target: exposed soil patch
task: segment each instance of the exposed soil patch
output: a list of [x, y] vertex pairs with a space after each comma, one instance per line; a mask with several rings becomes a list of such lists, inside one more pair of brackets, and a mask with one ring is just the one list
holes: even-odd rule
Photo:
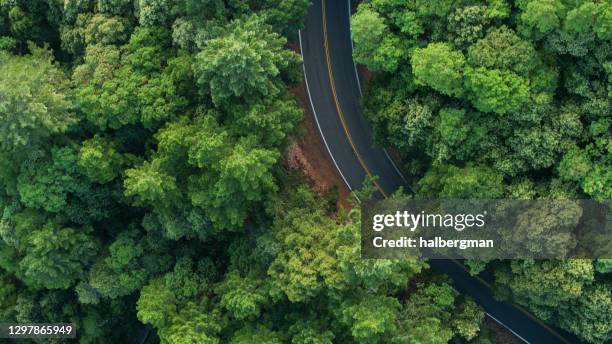
[[298, 54], [302, 53], [301, 52], [299, 42], [291, 41], [286, 44], [286, 48], [295, 52]]
[[296, 98], [305, 112], [304, 118], [300, 125], [301, 135], [296, 142], [287, 149], [286, 156], [286, 162], [288, 167], [294, 169], [299, 169], [305, 176], [313, 189], [322, 196], [335, 186], [338, 192], [338, 206], [347, 209], [351, 208], [351, 203], [349, 202], [350, 192], [338, 173], [325, 148], [320, 135], [316, 126], [315, 120], [306, 95], [304, 83], [290, 91]]
[[364, 65], [358, 64], [357, 67], [359, 75], [360, 73], [360, 77], [361, 81], [365, 84], [368, 81], [372, 79], [373, 75], [373, 73]]

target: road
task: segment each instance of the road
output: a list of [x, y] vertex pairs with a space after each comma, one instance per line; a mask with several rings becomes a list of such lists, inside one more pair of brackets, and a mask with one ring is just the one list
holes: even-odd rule
[[[376, 186], [380, 196], [386, 197], [401, 187], [410, 190], [405, 180], [384, 149], [374, 146], [371, 128], [363, 116], [359, 101], [361, 92], [358, 75], [352, 59], [352, 43], [350, 29], [350, 3], [345, 0], [314, 0], [307, 14], [305, 29], [300, 32], [300, 45], [304, 63], [304, 71], [308, 95], [318, 128], [329, 155], [347, 186], [352, 190], [359, 188], [367, 176], [378, 176]], [[454, 288], [460, 293], [471, 296], [486, 311], [487, 315], [513, 333], [520, 339], [527, 343], [549, 344], [558, 343], [580, 343], [577, 339], [564, 331], [552, 328], [530, 314], [519, 306], [495, 300], [491, 289], [487, 282], [477, 277], [472, 277], [460, 262], [453, 260], [431, 260], [430, 265], [434, 270], [447, 274], [452, 278]]]

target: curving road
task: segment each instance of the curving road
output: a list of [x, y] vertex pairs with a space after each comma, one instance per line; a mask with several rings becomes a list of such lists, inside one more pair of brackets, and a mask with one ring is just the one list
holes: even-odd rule
[[[380, 197], [386, 197], [401, 187], [410, 190], [404, 178], [384, 149], [374, 146], [371, 128], [363, 116], [359, 102], [361, 91], [358, 76], [352, 58], [352, 43], [350, 29], [350, 0], [314, 0], [306, 18], [306, 28], [300, 32], [300, 41], [307, 92], [318, 128], [329, 155], [347, 186], [352, 190], [359, 188], [367, 176], [379, 176], [376, 185]], [[461, 263], [454, 260], [431, 260], [430, 264], [433, 269], [446, 274], [452, 278], [454, 287], [458, 292], [470, 296], [485, 309], [488, 316], [509, 330], [526, 343], [550, 344], [555, 343], [580, 343], [577, 339], [566, 332], [550, 327], [531, 315], [519, 306], [494, 300], [490, 285], [480, 278], [470, 276]]]

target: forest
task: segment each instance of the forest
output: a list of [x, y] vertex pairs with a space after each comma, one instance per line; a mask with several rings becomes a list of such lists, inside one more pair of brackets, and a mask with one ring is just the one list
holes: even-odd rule
[[[612, 197], [612, 119], [611, 112], [612, 86], [612, 4], [608, 1], [573, 0], [442, 0], [436, 1], [366, 0], [361, 2], [352, 18], [352, 32], [355, 43], [354, 58], [371, 71], [363, 101], [366, 115], [373, 125], [377, 142], [401, 155], [403, 168], [419, 198], [585, 199], [608, 200]], [[591, 259], [557, 261], [467, 261], [473, 275], [486, 270], [494, 274], [496, 292], [500, 298], [522, 305], [539, 318], [571, 332], [586, 343], [612, 343], [612, 261]], [[554, 239], [557, 222], [543, 219], [534, 225]]]
[[[495, 344], [497, 334], [485, 325], [485, 312], [472, 300], [454, 292], [447, 277], [433, 273], [424, 260], [363, 260], [360, 255], [360, 207], [339, 208], [335, 198], [316, 194], [299, 172], [287, 169], [283, 162], [287, 146], [296, 139], [304, 112], [289, 90], [302, 82], [301, 57], [291, 48], [309, 5], [309, 0], [0, 0], [0, 322], [74, 322], [79, 343], [128, 343], [146, 327], [164, 344], [202, 344], [460, 343]], [[611, 198], [612, 184], [610, 129], [612, 10], [610, 3], [575, 0], [365, 0], [352, 18], [356, 61], [372, 71], [363, 104], [379, 143], [398, 152], [418, 198]], [[499, 297], [524, 305], [539, 318], [570, 331], [589, 344], [612, 341], [612, 263], [605, 260], [467, 262], [472, 272], [493, 271]], [[60, 343], [65, 341], [40, 339], [35, 343]]]

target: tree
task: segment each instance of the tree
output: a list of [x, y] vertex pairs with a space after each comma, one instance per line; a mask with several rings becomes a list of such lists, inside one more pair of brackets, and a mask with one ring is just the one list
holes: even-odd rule
[[449, 13], [453, 6], [455, 2], [454, 0], [444, 0], [432, 2], [425, 0], [416, 0], [415, 6], [419, 15], [427, 17], [437, 17], [444, 18]]
[[216, 344], [220, 342], [218, 336], [222, 329], [219, 314], [216, 310], [210, 310], [205, 299], [198, 301], [177, 302], [172, 290], [168, 288], [162, 280], [156, 279], [143, 288], [137, 305], [138, 311], [138, 318], [145, 323], [151, 324], [155, 327], [160, 338], [164, 342], [182, 344], [193, 343]]
[[45, 144], [52, 135], [64, 133], [68, 127], [76, 122], [68, 95], [68, 81], [65, 75], [53, 63], [50, 52], [31, 46], [32, 55], [18, 57], [0, 51], [0, 123], [0, 150], [11, 152], [19, 149]]
[[455, 10], [449, 17], [449, 29], [453, 32], [455, 37], [453, 41], [457, 47], [467, 46], [473, 43], [484, 35], [484, 31], [491, 19], [487, 14], [487, 6], [466, 6]]
[[390, 32], [383, 19], [378, 13], [369, 7], [364, 6], [360, 6], [358, 12], [351, 18], [352, 36], [356, 47], [353, 53], [356, 62], [367, 65], [372, 70], [382, 70], [392, 72], [397, 68], [403, 53], [400, 47], [401, 41]]
[[13, 279], [11, 275], [4, 271], [2, 271], [0, 281], [2, 282], [0, 285], [0, 303], [2, 311], [1, 310], [0, 315], [4, 319], [14, 319], [15, 307], [17, 300], [18, 295], [17, 292], [16, 280]]
[[237, 331], [232, 337], [229, 342], [231, 344], [244, 344], [251, 343], [255, 342], [265, 344], [278, 344], [282, 343], [278, 335], [270, 330], [264, 326], [260, 325], [251, 326], [247, 325]]
[[522, 12], [520, 15], [520, 23], [522, 26], [520, 29], [537, 37], [543, 37], [541, 36], [559, 27], [565, 8], [561, 1], [555, 0], [533, 0], [524, 2], [521, 8]]
[[463, 93], [463, 85], [462, 81], [465, 64], [465, 59], [462, 53], [453, 49], [449, 44], [443, 43], [431, 43], [424, 48], [417, 48], [411, 58], [411, 64], [416, 83], [422, 85], [426, 85], [446, 95], [453, 96], [461, 96]]
[[610, 186], [612, 186], [612, 174], [610, 171], [609, 166], [596, 165], [593, 171], [587, 175], [583, 184], [583, 189], [587, 194], [592, 195], [594, 199], [603, 200], [610, 199], [611, 194], [610, 190]]
[[210, 220], [219, 228], [230, 228], [242, 225], [245, 221], [250, 204], [262, 200], [267, 194], [276, 190], [276, 185], [271, 170], [279, 157], [278, 151], [255, 148], [247, 141], [237, 143], [230, 151], [228, 155], [222, 158], [217, 167], [212, 173], [199, 176], [192, 176], [189, 181], [189, 189], [192, 203], [209, 211]]
[[151, 279], [147, 285], [142, 288], [137, 302], [138, 318], [143, 322], [154, 326], [161, 339], [170, 343], [220, 343], [218, 338], [222, 324], [218, 310], [213, 308], [206, 298], [205, 293], [209, 292], [210, 278], [211, 278], [209, 261], [203, 260], [197, 263], [197, 268], [189, 256], [180, 256], [177, 260], [173, 270], [158, 278]]
[[172, 320], [172, 317], [175, 316], [177, 311], [176, 298], [172, 290], [168, 289], [162, 279], [155, 279], [141, 289], [140, 296], [137, 304], [138, 316], [139, 320], [146, 324], [150, 324], [157, 328], [164, 328], [170, 325]]
[[110, 45], [117, 44], [126, 42], [129, 37], [129, 32], [130, 26], [128, 21], [119, 17], [109, 17], [101, 14], [97, 14], [89, 18], [86, 26], [83, 30], [83, 37], [85, 45], [95, 45], [93, 44]]
[[351, 334], [357, 343], [375, 343], [380, 341], [384, 335], [394, 333], [397, 329], [396, 324], [400, 305], [397, 299], [391, 297], [371, 295], [363, 295], [364, 297], [354, 303], [345, 302], [342, 306], [342, 320], [351, 330]]
[[127, 170], [124, 185], [127, 196], [134, 197], [135, 204], [151, 206], [156, 216], [170, 237], [177, 238], [187, 235], [197, 235], [206, 236], [215, 230], [228, 229], [238, 230], [245, 220], [252, 205], [264, 199], [276, 191], [276, 185], [272, 170], [280, 157], [275, 148], [260, 148], [256, 138], [252, 136], [237, 140], [219, 125], [211, 113], [190, 123], [185, 119], [172, 124], [159, 131], [156, 136], [159, 143], [158, 148], [152, 159], [135, 168]]
[[171, 265], [170, 256], [158, 250], [164, 246], [157, 248], [150, 241], [161, 239], [142, 236], [133, 228], [119, 233], [115, 239], [108, 247], [108, 253], [96, 261], [89, 272], [88, 283], [99, 295], [106, 298], [115, 299], [128, 295], [143, 287], [151, 276], [168, 269]]
[[171, 53], [169, 32], [161, 28], [138, 28], [132, 35], [128, 44], [124, 46], [125, 54], [113, 46], [89, 45], [86, 50], [85, 63], [75, 68], [73, 79], [77, 80], [76, 103], [90, 122], [103, 130], [107, 128], [118, 129], [123, 126], [142, 123], [145, 127], [153, 129], [174, 116], [176, 112], [184, 106], [186, 100], [178, 94], [174, 84], [169, 76], [164, 74], [164, 65]]
[[522, 164], [519, 169], [523, 170], [547, 168], [554, 164], [560, 151], [560, 134], [548, 126], [543, 125], [538, 127], [524, 128], [518, 128], [509, 139], [508, 143], [514, 152], [514, 160]]
[[514, 300], [520, 304], [527, 305], [540, 319], [551, 320], [556, 312], [571, 306], [571, 301], [580, 298], [586, 286], [594, 280], [593, 263], [588, 260], [567, 260], [565, 261], [514, 261], [509, 264], [509, 268], [499, 269], [496, 273], [496, 282], [498, 286], [505, 286], [506, 294], [511, 293]]
[[78, 164], [80, 171], [92, 181], [103, 184], [111, 181], [117, 177], [121, 169], [123, 158], [116, 150], [115, 145], [111, 142], [96, 135], [94, 138], [84, 141], [79, 153], [78, 160]]
[[287, 99], [267, 99], [260, 103], [256, 103], [250, 106], [231, 106], [228, 112], [232, 119], [231, 131], [234, 136], [255, 136], [260, 143], [266, 147], [276, 147], [281, 146], [285, 142], [288, 135], [296, 125], [298, 120], [302, 118], [302, 111], [293, 100]]
[[528, 100], [529, 92], [529, 87], [527, 82], [521, 77], [510, 71], [494, 70], [488, 70], [481, 67], [476, 69], [469, 69], [466, 73], [466, 79], [465, 86], [468, 92], [468, 96], [475, 107], [479, 110], [485, 112], [494, 112], [499, 114], [503, 114], [517, 110]]
[[90, 235], [92, 228], [83, 228], [78, 230], [70, 228], [63, 228], [57, 224], [47, 223], [42, 228], [35, 230], [28, 236], [25, 248], [25, 254], [19, 263], [19, 270], [17, 274], [26, 284], [34, 288], [59, 289], [67, 289], [77, 280], [84, 277], [85, 269], [97, 253], [98, 245]]
[[140, 24], [144, 26], [153, 26], [157, 25], [162, 26], [169, 20], [171, 12], [170, 2], [165, 0], [138, 0], [138, 15]]
[[578, 182], [583, 180], [587, 174], [592, 168], [592, 164], [586, 151], [582, 150], [577, 147], [575, 147], [567, 152], [564, 156], [560, 162], [559, 167], [559, 173], [560, 177], [566, 180], [574, 181]]
[[510, 251], [518, 256], [537, 257], [541, 256], [564, 257], [576, 246], [576, 240], [572, 231], [578, 224], [583, 212], [579, 203], [566, 201], [556, 202], [552, 200], [546, 203], [539, 202], [517, 209], [509, 210], [519, 214], [512, 217], [517, 219], [509, 227], [500, 230], [500, 235], [505, 243], [511, 247]]
[[324, 330], [325, 326], [320, 320], [318, 321], [299, 320], [289, 328], [289, 333], [292, 334], [291, 343], [294, 344], [332, 344], [335, 337], [334, 333], [329, 330]]
[[522, 39], [511, 29], [506, 26], [502, 26], [499, 28], [491, 31], [483, 38], [479, 40], [468, 48], [468, 52], [467, 59], [469, 64], [476, 67], [484, 67], [490, 69], [509, 70], [513, 71], [519, 75], [526, 76], [537, 66], [538, 61], [535, 49], [530, 42]]
[[126, 178], [124, 182], [125, 194], [129, 197], [134, 196], [137, 204], [157, 203], [164, 204], [172, 203], [179, 195], [179, 191], [174, 177], [170, 176], [159, 170], [158, 165], [146, 162], [137, 168], [126, 170]]
[[428, 285], [419, 285], [415, 293], [411, 294], [400, 312], [399, 319], [401, 334], [395, 342], [419, 343], [423, 342], [434, 343], [446, 343], [450, 341], [456, 331], [463, 339], [471, 340], [479, 333], [479, 325], [484, 319], [484, 312], [476, 307], [473, 301], [460, 298], [456, 298], [450, 286], [445, 283], [432, 283]]
[[264, 12], [266, 17], [266, 21], [277, 31], [283, 32], [288, 36], [295, 35], [295, 32], [303, 26], [302, 22], [305, 17], [308, 8], [311, 3], [307, 0], [293, 0], [280, 2], [269, 0], [266, 4]]
[[[131, 14], [129, 12], [132, 8], [133, 2], [129, 0], [95, 0], [96, 7], [99, 12], [112, 14], [119, 15], [127, 15]], [[80, 3], [81, 1], [77, 0], [76, 2]], [[71, 2], [74, 1], [76, 0], [71, 0]]]
[[422, 104], [414, 100], [409, 102], [402, 107], [404, 117], [400, 123], [401, 129], [391, 131], [402, 133], [401, 140], [398, 138], [394, 138], [395, 145], [400, 148], [407, 147], [413, 147], [423, 142], [429, 133], [433, 125], [432, 112], [430, 108], [427, 104]]
[[272, 97], [280, 93], [279, 77], [284, 70], [294, 66], [299, 60], [296, 54], [283, 49], [286, 40], [274, 32], [256, 16], [252, 16], [247, 19], [233, 22], [227, 27], [228, 33], [224, 36], [212, 39], [208, 41], [205, 48], [197, 55], [196, 62], [194, 67], [198, 83], [203, 91], [210, 92], [213, 102], [217, 105], [227, 104], [232, 98], [243, 98], [251, 101], [260, 97]]
[[487, 167], [475, 166], [469, 166], [461, 168], [451, 165], [440, 165], [435, 169], [427, 173], [418, 183], [419, 189], [424, 196], [454, 199], [467, 199], [476, 197], [488, 199], [500, 198], [504, 194], [503, 183], [503, 176], [497, 172]]
[[424, 33], [424, 26], [423, 19], [418, 16], [416, 12], [405, 9], [398, 10], [399, 13], [393, 16], [394, 21], [398, 27], [400, 27], [401, 32], [406, 34], [410, 36], [411, 38], [415, 38]]
[[44, 157], [40, 157], [32, 162], [28, 161], [24, 162], [21, 169], [21, 173], [17, 179], [17, 188], [23, 204], [29, 207], [34, 208], [43, 209], [50, 212], [59, 212], [65, 208], [69, 201], [69, 195], [83, 192], [88, 189], [89, 185], [78, 175], [77, 168], [77, 156], [75, 151], [69, 148], [52, 148], [50, 158]]
[[487, 129], [479, 120], [480, 114], [476, 113], [466, 113], [466, 110], [462, 108], [443, 108], [438, 112], [439, 121], [435, 127], [436, 135], [440, 135], [435, 150], [434, 157], [438, 162], [453, 161], [462, 161], [469, 160], [474, 157], [482, 151], [482, 147], [486, 142]]
[[215, 290], [218, 295], [221, 295], [220, 305], [227, 309], [232, 316], [239, 320], [256, 319], [260, 314], [262, 305], [267, 301], [266, 290], [261, 286], [265, 282], [253, 276], [248, 276], [244, 278], [240, 275], [238, 271], [232, 270], [226, 274], [223, 282]]
[[612, 287], [608, 284], [600, 284], [598, 285], [590, 286], [586, 288], [580, 298], [575, 301], [572, 307], [563, 308], [560, 322], [562, 326], [579, 335], [583, 340], [593, 343], [605, 343], [612, 338], [612, 329], [611, 325], [612, 317], [611, 307], [612, 303]]
[[[11, 1], [2, 3], [0, 10], [0, 15], [3, 19], [0, 23], [3, 27], [0, 30], [1, 35], [11, 36], [17, 41], [17, 46], [22, 52], [28, 49], [29, 42], [33, 42], [37, 45], [41, 46], [48, 44], [55, 46], [58, 42], [54, 30], [59, 18], [57, 11], [56, 3], [24, 1]], [[55, 11], [56, 16], [48, 16], [49, 12]]]
[[271, 264], [268, 271], [273, 283], [285, 293], [291, 302], [303, 302], [315, 297], [325, 285], [331, 286], [338, 282], [339, 274], [337, 267], [337, 258], [335, 254], [335, 245], [334, 235], [337, 227], [331, 222], [325, 219], [321, 213], [307, 214], [296, 209], [276, 224], [277, 239], [282, 246], [279, 253]]
[[413, 277], [426, 268], [424, 263], [415, 257], [406, 257], [403, 259], [362, 259], [361, 254], [361, 210], [354, 209], [349, 212], [348, 217], [350, 220], [347, 224], [341, 225], [337, 232], [336, 237], [338, 244], [336, 251], [337, 259], [343, 275], [342, 285], [339, 286], [349, 291], [355, 288], [363, 288], [369, 291], [394, 293], [401, 289], [408, 283], [409, 279]]
[[[176, 317], [172, 319], [172, 325], [168, 328], [160, 332], [160, 337], [170, 343], [186, 344], [191, 343], [216, 344], [220, 343], [218, 336], [222, 329], [221, 322], [218, 312], [212, 311], [206, 311], [205, 306], [192, 302], [188, 302], [185, 306], [180, 309]], [[259, 342], [266, 343], [265, 341], [257, 341]]]

